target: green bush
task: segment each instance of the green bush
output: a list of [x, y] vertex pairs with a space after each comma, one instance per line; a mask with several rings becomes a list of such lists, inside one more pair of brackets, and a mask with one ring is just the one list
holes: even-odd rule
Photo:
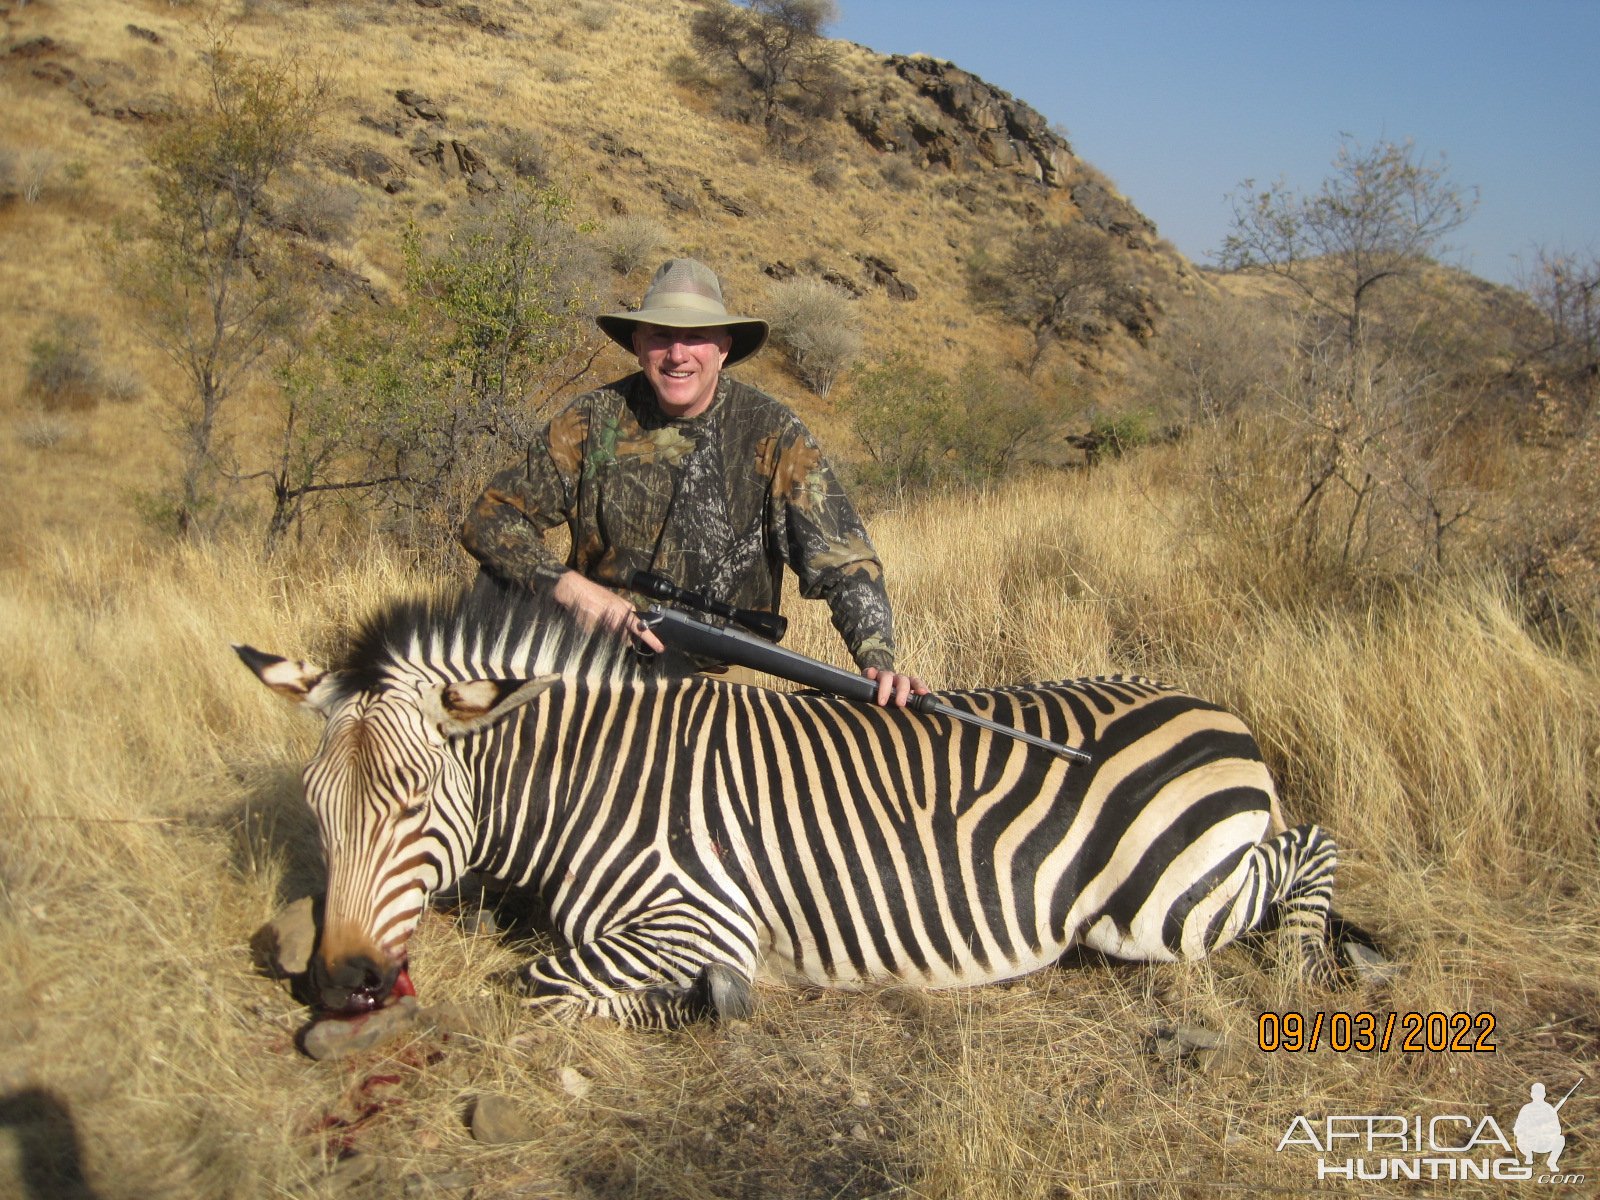
[[84, 410], [94, 407], [99, 401], [99, 370], [95, 357], [98, 342], [92, 327], [81, 318], [57, 317], [48, 330], [38, 335], [30, 343], [25, 392], [37, 400], [46, 411]]
[[852, 429], [869, 460], [856, 469], [857, 482], [867, 490], [898, 496], [927, 488], [945, 475], [944, 456], [956, 409], [947, 378], [897, 355], [857, 377], [847, 407]]
[[983, 485], [1012, 473], [1052, 422], [1051, 405], [1026, 379], [981, 359], [970, 359], [953, 380], [898, 355], [857, 377], [847, 407], [852, 429], [869, 459], [855, 470], [856, 483], [868, 492], [898, 496], [951, 485]]

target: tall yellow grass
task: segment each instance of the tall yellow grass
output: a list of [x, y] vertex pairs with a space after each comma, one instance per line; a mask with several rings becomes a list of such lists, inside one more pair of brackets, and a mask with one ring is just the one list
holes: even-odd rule
[[[24, 569], [0, 567], [0, 650], [5, 664], [0, 772], [0, 1195], [129, 1197], [393, 1196], [466, 1180], [489, 1196], [1203, 1196], [1242, 1190], [1315, 1191], [1312, 1158], [1275, 1147], [1295, 1113], [1462, 1112], [1510, 1123], [1535, 1079], [1561, 1091], [1594, 1069], [1600, 1043], [1596, 861], [1597, 662], [1554, 654], [1530, 640], [1493, 586], [1468, 580], [1320, 610], [1263, 601], [1195, 536], [1177, 464], [1154, 455], [1087, 476], [1053, 477], [879, 517], [873, 532], [890, 567], [906, 664], [942, 687], [1121, 670], [1158, 674], [1239, 708], [1255, 726], [1281, 779], [1290, 820], [1321, 820], [1345, 848], [1338, 907], [1378, 933], [1403, 970], [1396, 981], [1333, 995], [1307, 993], [1269, 945], [1179, 967], [1093, 965], [1040, 974], [1011, 987], [929, 995], [894, 988], [861, 995], [763, 989], [753, 1021], [659, 1037], [603, 1028], [551, 1029], [524, 1015], [496, 978], [529, 949], [475, 932], [450, 912], [428, 917], [413, 949], [423, 1002], [453, 1005], [469, 1034], [421, 1034], [347, 1063], [312, 1063], [293, 1044], [307, 1011], [251, 966], [247, 942], [276, 906], [316, 887], [316, 849], [296, 778], [317, 730], [259, 688], [226, 648], [239, 639], [285, 654], [325, 656], [337, 634], [383, 598], [430, 586], [379, 549], [265, 566], [247, 548], [136, 549], [120, 538], [40, 551]], [[1495, 1054], [1272, 1054], [1255, 1048], [1262, 1011], [1493, 1012]], [[465, 1118], [483, 1094], [511, 1095], [541, 1131], [534, 1142], [499, 1148], [472, 1142]], [[1598, 1174], [1596, 1106], [1581, 1093], [1564, 1112], [1571, 1169]], [[1224, 1049], [1184, 1060], [1151, 1052], [1153, 1030], [1183, 1022], [1222, 1032]], [[790, 601], [795, 645], [839, 661], [837, 640], [817, 606]], [[582, 1098], [562, 1086], [564, 1067], [590, 1081]], [[1410, 1195], [1402, 1185], [1373, 1184], [1363, 1195]]]

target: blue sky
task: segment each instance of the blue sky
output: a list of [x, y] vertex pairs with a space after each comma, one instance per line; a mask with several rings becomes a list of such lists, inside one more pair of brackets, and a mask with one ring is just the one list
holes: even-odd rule
[[828, 32], [884, 53], [924, 53], [949, 60], [1026, 101], [1067, 134], [1076, 154], [1101, 170], [1188, 258], [1210, 262], [1230, 227], [1228, 196], [1247, 177], [1312, 191], [1328, 173], [1342, 133], [1362, 144], [1411, 140], [1424, 160], [1444, 159], [1453, 182], [1478, 189], [1479, 203], [1470, 221], [1453, 235], [1447, 260], [1495, 282], [1514, 283], [1541, 247], [1589, 255], [1600, 249], [1600, 0], [1038, 0], [838, 0], [841, 16]]

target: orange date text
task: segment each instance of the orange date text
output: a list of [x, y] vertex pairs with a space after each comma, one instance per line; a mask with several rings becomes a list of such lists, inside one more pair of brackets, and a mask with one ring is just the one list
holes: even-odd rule
[[1406, 1053], [1493, 1053], [1497, 1049], [1493, 1037], [1497, 1018], [1491, 1013], [1397, 1012], [1288, 1012], [1263, 1012], [1258, 1019], [1258, 1049], [1264, 1052], [1386, 1052], [1394, 1050]]

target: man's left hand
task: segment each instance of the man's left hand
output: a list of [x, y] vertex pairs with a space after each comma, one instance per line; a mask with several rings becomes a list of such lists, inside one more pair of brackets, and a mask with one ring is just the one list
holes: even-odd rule
[[864, 669], [863, 674], [877, 683], [876, 703], [881, 706], [892, 705], [905, 708], [911, 695], [926, 695], [930, 689], [918, 678], [912, 675], [897, 673], [892, 670], [884, 670], [874, 667]]

